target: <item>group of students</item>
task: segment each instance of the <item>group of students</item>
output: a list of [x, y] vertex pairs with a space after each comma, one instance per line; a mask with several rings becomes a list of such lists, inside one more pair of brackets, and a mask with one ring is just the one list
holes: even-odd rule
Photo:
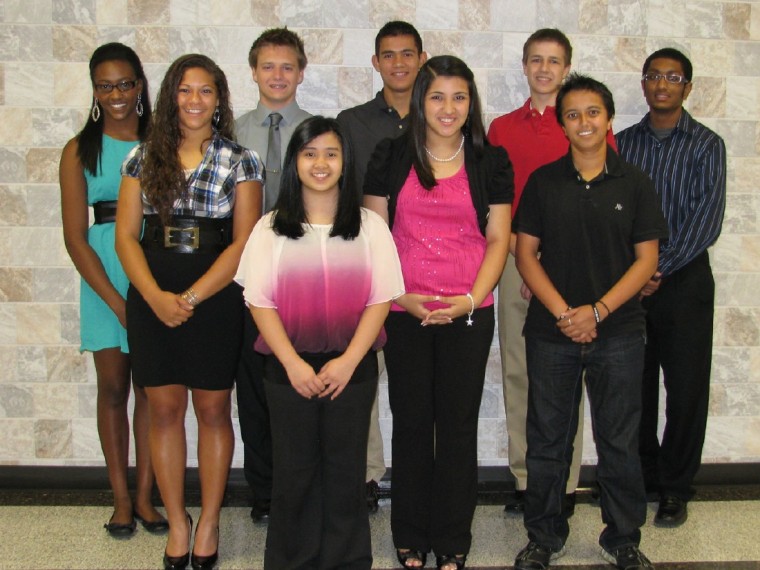
[[[569, 530], [563, 504], [585, 374], [595, 432], [604, 530], [600, 538], [604, 557], [619, 568], [652, 568], [638, 548], [646, 504], [638, 448], [645, 323], [639, 296], [658, 273], [658, 242], [669, 234], [652, 181], [609, 147], [615, 105], [606, 86], [586, 76], [570, 75], [569, 41], [558, 30], [540, 30], [527, 41], [522, 64], [539, 108], [526, 103], [528, 116], [564, 132], [564, 144], [530, 167], [519, 161], [521, 140], [499, 129], [499, 118], [486, 136], [474, 74], [460, 58], [447, 55], [426, 58], [419, 33], [407, 22], [388, 22], [377, 35], [373, 63], [384, 81], [376, 99], [332, 118], [307, 115], [294, 101], [306, 64], [302, 41], [288, 29], [268, 30], [253, 43], [249, 60], [261, 96], [258, 108], [234, 122], [226, 78], [215, 62], [199, 54], [183, 55], [168, 67], [152, 115], [147, 82], [135, 52], [119, 43], [100, 46], [89, 61], [94, 103], [85, 127], [65, 148], [60, 162], [65, 245], [82, 277], [82, 350], [93, 351], [98, 378], [98, 426], [116, 506], [106, 529], [114, 536], [131, 536], [138, 519], [149, 532], [168, 532], [164, 568], [212, 568], [218, 561], [220, 511], [234, 443], [230, 413], [230, 392], [236, 380], [247, 476], [254, 493], [253, 520], [268, 520], [265, 568], [372, 568], [367, 493], [377, 475], [368, 474], [368, 443], [376, 426], [378, 351], [384, 356], [393, 421], [391, 528], [399, 562], [405, 568], [423, 568], [432, 550], [439, 570], [465, 568], [477, 495], [477, 424], [487, 362], [495, 325], [494, 287], [505, 289], [505, 264], [511, 250], [530, 305], [523, 319], [529, 384], [523, 423], [527, 441], [524, 511], [530, 542], [517, 557], [516, 568], [544, 570], [563, 551]], [[198, 458], [202, 503], [196, 526], [185, 508], [183, 482], [187, 456], [184, 419], [190, 394], [198, 422]], [[126, 486], [130, 373], [134, 383], [138, 486], [134, 506]], [[165, 520], [149, 502], [154, 473], [166, 512]], [[88, 230], [88, 204], [95, 209], [95, 225]], [[677, 72], [660, 71], [668, 87]]]

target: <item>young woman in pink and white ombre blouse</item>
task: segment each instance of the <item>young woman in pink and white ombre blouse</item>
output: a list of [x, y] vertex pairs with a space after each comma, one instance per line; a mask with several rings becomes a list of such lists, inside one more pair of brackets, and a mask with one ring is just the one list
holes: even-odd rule
[[384, 350], [389, 381], [390, 404], [393, 413], [392, 496], [391, 528], [399, 562], [406, 568], [423, 567], [430, 549], [435, 553], [437, 568], [447, 570], [463, 569], [471, 543], [471, 525], [477, 494], [477, 434], [478, 414], [494, 326], [493, 291], [506, 261], [510, 231], [510, 205], [513, 195], [512, 168], [504, 148], [489, 146], [485, 140], [480, 104], [472, 72], [461, 59], [451, 56], [437, 56], [427, 61], [418, 74], [412, 94], [409, 135], [379, 143], [365, 176], [365, 204], [388, 220], [401, 260], [407, 294], [397, 299], [386, 325], [388, 340]]
[[389, 229], [381, 217], [360, 207], [360, 192], [353, 186], [353, 155], [336, 120], [315, 116], [298, 125], [288, 145], [278, 201], [273, 211], [257, 223], [246, 246], [236, 278], [244, 287], [244, 295], [260, 332], [255, 349], [265, 354], [265, 386], [270, 410], [273, 446], [273, 489], [264, 568], [275, 570], [297, 567], [371, 569], [372, 559], [365, 495], [366, 449], [370, 414], [378, 383], [377, 349], [385, 343], [383, 324], [393, 300], [405, 292], [400, 263]]

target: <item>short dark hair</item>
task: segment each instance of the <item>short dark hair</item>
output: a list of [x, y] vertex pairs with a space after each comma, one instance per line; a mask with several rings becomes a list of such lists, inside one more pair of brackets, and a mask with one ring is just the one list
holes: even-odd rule
[[404, 21], [390, 21], [385, 24], [378, 32], [375, 39], [375, 55], [380, 56], [380, 44], [382, 39], [388, 37], [395, 37], [408, 35], [413, 37], [419, 55], [423, 53], [422, 40], [420, 34], [414, 26]]
[[279, 46], [290, 47], [296, 52], [299, 66], [301, 70], [305, 69], [307, 65], [307, 58], [302, 39], [295, 33], [287, 29], [287, 27], [269, 29], [263, 32], [253, 43], [249, 51], [248, 61], [251, 68], [256, 68], [260, 49], [266, 46]]
[[566, 95], [575, 91], [588, 91], [598, 94], [601, 98], [608, 115], [608, 119], [614, 118], [615, 114], [615, 110], [613, 97], [610, 91], [605, 84], [589, 76], [576, 73], [571, 73], [566, 80], [558, 92], [556, 100], [556, 115], [559, 123], [564, 126], [563, 117], [563, 101]]
[[546, 42], [554, 42], [560, 45], [565, 50], [565, 66], [571, 65], [572, 55], [572, 47], [570, 41], [564, 33], [558, 29], [554, 28], [543, 28], [534, 32], [524, 43], [522, 60], [523, 64], [527, 64], [528, 52], [530, 47], [533, 43]]
[[326, 133], [334, 133], [341, 143], [343, 164], [339, 185], [338, 203], [335, 219], [330, 233], [331, 237], [339, 236], [347, 240], [353, 239], [359, 235], [361, 224], [361, 189], [355, 186], [354, 163], [353, 151], [350, 142], [336, 119], [317, 115], [306, 119], [297, 126], [291, 137], [287, 149], [282, 174], [279, 194], [275, 205], [272, 226], [276, 234], [298, 239], [304, 235], [303, 224], [308, 222], [303, 202], [302, 184], [297, 173], [297, 155], [310, 141]]
[[436, 183], [425, 148], [427, 129], [425, 114], [425, 98], [432, 83], [438, 76], [463, 78], [468, 84], [470, 103], [467, 120], [462, 128], [463, 135], [469, 139], [477, 155], [482, 154], [485, 144], [485, 130], [482, 120], [482, 108], [473, 73], [464, 61], [452, 55], [440, 55], [429, 59], [420, 69], [414, 84], [410, 105], [410, 139], [414, 152], [414, 168], [423, 187], [427, 189], [432, 189]]
[[663, 58], [671, 59], [679, 62], [683, 68], [684, 76], [690, 83], [692, 79], [693, 69], [692, 64], [688, 57], [680, 51], [672, 47], [668, 47], [657, 50], [647, 57], [642, 69], [642, 75], [648, 72], [651, 63], [654, 59]]

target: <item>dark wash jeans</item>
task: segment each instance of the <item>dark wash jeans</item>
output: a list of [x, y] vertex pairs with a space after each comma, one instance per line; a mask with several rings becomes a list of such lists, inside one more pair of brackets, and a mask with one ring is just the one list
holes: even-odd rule
[[530, 336], [526, 338], [526, 350], [529, 387], [527, 422], [527, 468], [528, 472], [524, 521], [530, 540], [558, 552], [566, 542], [569, 532], [568, 522], [562, 512], [562, 501], [573, 453], [573, 440], [578, 424], [578, 412], [584, 372], [598, 458], [597, 477], [600, 488], [602, 519], [606, 526], [599, 539], [600, 546], [608, 550], [640, 543], [640, 525], [645, 522], [646, 500], [638, 450], [638, 431], [641, 408], [641, 379], [644, 357], [644, 337], [640, 334], [627, 334], [583, 344], [558, 343]]

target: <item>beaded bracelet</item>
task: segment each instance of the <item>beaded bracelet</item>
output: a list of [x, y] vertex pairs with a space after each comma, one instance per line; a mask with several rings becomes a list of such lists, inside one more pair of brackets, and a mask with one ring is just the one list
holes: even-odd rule
[[468, 313], [467, 325], [469, 326], [473, 326], [473, 321], [472, 317], [474, 310], [475, 307], [474, 300], [470, 292], [469, 291], [466, 295], [470, 301], [471, 305], [471, 309]]

